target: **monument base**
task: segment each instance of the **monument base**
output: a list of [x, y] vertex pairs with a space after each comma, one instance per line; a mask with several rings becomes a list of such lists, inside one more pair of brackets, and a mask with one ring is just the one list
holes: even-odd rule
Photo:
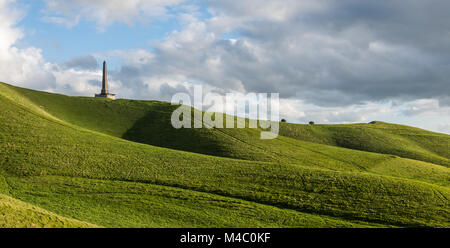
[[110, 99], [115, 100], [115, 94], [95, 94], [95, 97], [106, 98]]

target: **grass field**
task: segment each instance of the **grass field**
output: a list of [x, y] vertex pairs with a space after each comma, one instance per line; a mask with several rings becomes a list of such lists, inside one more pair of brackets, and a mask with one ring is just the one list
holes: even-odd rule
[[450, 168], [450, 136], [410, 127], [386, 123], [342, 125], [305, 125], [281, 123], [280, 137], [273, 140], [259, 140], [260, 129], [173, 129], [170, 123], [171, 112], [178, 106], [156, 101], [112, 100], [83, 97], [72, 97], [18, 88], [0, 82], [0, 226], [15, 227], [279, 227], [450, 227]]

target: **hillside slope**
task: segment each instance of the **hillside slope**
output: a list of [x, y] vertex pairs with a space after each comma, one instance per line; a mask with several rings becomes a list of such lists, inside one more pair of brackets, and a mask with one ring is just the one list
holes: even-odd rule
[[93, 228], [98, 226], [64, 217], [62, 217], [40, 208], [23, 202], [2, 194], [0, 194], [0, 228]]
[[[67, 217], [103, 226], [180, 227], [225, 226], [305, 227], [410, 226], [448, 227], [450, 217], [449, 200], [450, 192], [448, 186], [450, 175], [449, 169], [439, 165], [387, 155], [357, 151], [282, 137], [269, 143], [256, 139], [257, 130], [230, 130], [241, 133], [228, 133], [215, 135], [217, 149], [212, 152], [222, 153], [222, 157], [186, 152], [147, 144], [121, 139], [118, 125], [125, 133], [130, 130], [128, 120], [117, 118], [142, 107], [144, 117], [149, 110], [143, 106], [165, 105], [157, 102], [114, 101], [86, 98], [75, 98], [19, 89], [0, 83], [0, 172], [8, 188], [2, 193]], [[78, 113], [67, 111], [54, 99], [47, 103], [39, 102], [24, 91], [49, 99], [60, 97], [71, 103], [74, 109], [80, 108]], [[123, 114], [113, 118], [101, 113], [113, 113], [118, 109], [117, 104], [124, 108]], [[179, 145], [189, 148], [189, 141], [182, 132], [177, 134], [184, 137]], [[159, 129], [153, 129], [141, 137], [164, 131]], [[127, 111], [126, 105], [139, 105]], [[161, 117], [159, 126], [167, 125]]]
[[[411, 160], [407, 160], [394, 156], [368, 153], [311, 143], [307, 141], [280, 136], [273, 140], [263, 140], [259, 138], [261, 130], [248, 128], [240, 129], [174, 129], [170, 123], [170, 117], [173, 110], [178, 107], [163, 102], [149, 101], [118, 100], [114, 101], [99, 98], [73, 97], [36, 91], [3, 85], [4, 92], [9, 91], [8, 97], [16, 101], [26, 102], [27, 106], [42, 114], [51, 114], [49, 118], [56, 117], [66, 123], [125, 139], [151, 145], [210, 155], [255, 161], [291, 163], [343, 171], [363, 171], [386, 175], [398, 176], [446, 186], [450, 183], [449, 177], [446, 169], [434, 164]], [[407, 143], [397, 145], [404, 149], [408, 148]], [[321, 139], [330, 137], [322, 134]], [[396, 148], [392, 148], [395, 154]], [[386, 166], [394, 164], [398, 166]], [[445, 140], [449, 138], [444, 135]]]
[[416, 128], [376, 121], [368, 124], [326, 125], [306, 125], [285, 123], [281, 123], [280, 135], [300, 140], [348, 148], [379, 153], [396, 155], [402, 157], [414, 159], [447, 166], [450, 166], [450, 136], [445, 134], [436, 133]]
[[[16, 91], [47, 112], [60, 119], [75, 125], [132, 141], [163, 147], [211, 155], [242, 159], [264, 161], [277, 161], [276, 154], [267, 154], [267, 150], [280, 154], [284, 161], [288, 155], [292, 158], [292, 154], [284, 154], [286, 144], [282, 137], [276, 140], [259, 142], [259, 130], [246, 129], [173, 129], [170, 124], [170, 118], [173, 110], [179, 107], [164, 102], [150, 101], [119, 100], [115, 101], [83, 97], [70, 97], [14, 87], [11, 89]], [[298, 140], [365, 151], [392, 155], [446, 166], [450, 166], [450, 136], [410, 127], [380, 122], [372, 124], [328, 125], [306, 125], [281, 123], [280, 135]], [[295, 157], [305, 157], [304, 153]]]

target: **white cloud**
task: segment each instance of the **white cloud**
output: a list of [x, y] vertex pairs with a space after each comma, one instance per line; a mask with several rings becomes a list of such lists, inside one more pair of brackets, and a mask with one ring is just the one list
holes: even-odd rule
[[395, 110], [385, 105], [372, 103], [361, 105], [354, 105], [343, 108], [341, 107], [320, 107], [305, 103], [299, 100], [285, 99], [280, 102], [281, 107], [281, 116], [291, 122], [308, 123], [309, 121], [313, 121], [317, 123], [327, 124], [338, 123], [345, 123], [366, 122], [374, 120], [379, 113], [388, 113], [393, 114]]
[[20, 29], [16, 28], [11, 28], [23, 17], [23, 12], [11, 6], [15, 2], [11, 0], [0, 0], [0, 33], [2, 34], [0, 37], [0, 48], [2, 53], [7, 53], [8, 49], [15, 43], [15, 41], [23, 37], [23, 33]]
[[446, 114], [450, 113], [450, 107], [440, 107], [439, 105], [439, 101], [436, 99], [419, 99], [404, 104], [403, 107], [402, 114], [409, 116], [419, 115], [434, 114], [438, 115], [441, 114]]
[[45, 64], [41, 54], [41, 50], [33, 47], [21, 49], [14, 47], [16, 41], [23, 37], [23, 31], [19, 28], [15, 27], [16, 23], [21, 20], [23, 14], [19, 9], [14, 7], [14, 1], [8, 0], [0, 0], [0, 76], [0, 80], [7, 82], [15, 82], [22, 85], [26, 83], [30, 86], [36, 86], [36, 81], [45, 81], [51, 84], [53, 80], [51, 75], [41, 70], [42, 66]]
[[450, 124], [440, 124], [437, 130], [438, 131], [443, 133], [450, 134]]
[[98, 71], [86, 70], [75, 70], [58, 65], [46, 62], [42, 55], [41, 49], [33, 47], [21, 48], [16, 48], [15, 43], [25, 35], [22, 29], [16, 26], [24, 15], [17, 6], [15, 1], [11, 0], [0, 0], [0, 81], [24, 87], [53, 92], [58, 92], [79, 95], [83, 95], [92, 94], [94, 88], [100, 87], [92, 86], [90, 81], [98, 79], [100, 75]]
[[43, 20], [71, 27], [76, 25], [83, 19], [96, 22], [100, 31], [104, 31], [105, 28], [115, 22], [131, 25], [137, 21], [145, 21], [149, 18], [154, 17], [163, 18], [169, 14], [167, 8], [177, 6], [185, 0], [97, 0], [46, 0], [46, 15]]

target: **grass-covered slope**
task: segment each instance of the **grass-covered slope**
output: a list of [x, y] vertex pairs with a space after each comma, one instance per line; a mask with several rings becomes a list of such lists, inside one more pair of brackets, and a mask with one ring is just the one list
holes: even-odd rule
[[64, 217], [55, 214], [38, 207], [32, 205], [15, 199], [11, 197], [0, 194], [0, 228], [75, 228], [93, 228], [98, 226]]
[[391, 124], [377, 121], [367, 124], [335, 125], [306, 125], [285, 123], [281, 123], [280, 135], [300, 140], [366, 151], [396, 155], [402, 157], [414, 159], [447, 166], [450, 166], [450, 136], [445, 134], [437, 133], [402, 125]]
[[[260, 130], [246, 128], [242, 129], [174, 129], [170, 123], [170, 117], [174, 109], [178, 107], [163, 102], [151, 101], [111, 100], [95, 98], [79, 97], [73, 97], [36, 91], [3, 85], [4, 92], [9, 91], [8, 97], [12, 98], [14, 102], [25, 102], [27, 106], [42, 114], [50, 113], [52, 117], [56, 117], [65, 122], [80, 127], [125, 139], [151, 145], [217, 156], [257, 161], [289, 163], [293, 163], [336, 170], [351, 171], [367, 171], [386, 175], [401, 176], [443, 185], [449, 185], [448, 174], [441, 172], [445, 169], [435, 165], [412, 160], [407, 160], [393, 156], [362, 152], [315, 144], [305, 141], [281, 136], [274, 140], [260, 140]], [[315, 136], [325, 139], [330, 136], [323, 133]], [[384, 166], [388, 164], [394, 164], [403, 166]], [[398, 145], [407, 147], [407, 143]], [[442, 138], [449, 139], [444, 134]], [[285, 130], [282, 125], [281, 133]], [[393, 147], [391, 151], [397, 151]], [[321, 130], [315, 128], [311, 130]]]
[[0, 172], [4, 179], [0, 183], [1, 193], [43, 208], [58, 215], [107, 227], [255, 227], [351, 227], [374, 226], [422, 226], [449, 227], [449, 169], [439, 165], [387, 155], [358, 151], [282, 137], [267, 143], [257, 138], [258, 131], [249, 129], [205, 130], [205, 137], [193, 131], [190, 135], [179, 130], [182, 142], [176, 145], [189, 152], [190, 145], [200, 140], [188, 140], [189, 135], [217, 146], [210, 153], [223, 157], [200, 154], [205, 147], [194, 153], [164, 148], [172, 145], [163, 143], [164, 134], [159, 141], [138, 143], [132, 142], [136, 137], [157, 136], [171, 128], [164, 118], [153, 120], [164, 129], [141, 130], [127, 140], [120, 138], [133, 129], [132, 117], [137, 123], [152, 112], [166, 113], [163, 102], [109, 101], [102, 99], [76, 98], [20, 89], [0, 83]]
[[[66, 122], [82, 127], [129, 140], [152, 145], [211, 155], [243, 159], [265, 161], [273, 161], [278, 159], [275, 153], [282, 155], [282, 161], [288, 157], [306, 157], [303, 153], [298, 156], [291, 154], [284, 154], [286, 145], [282, 138], [271, 141], [259, 142], [259, 130], [245, 129], [175, 129], [169, 124], [172, 111], [179, 106], [173, 106], [168, 103], [155, 101], [111, 100], [82, 97], [71, 97], [19, 88], [14, 87], [13, 90], [18, 92], [43, 110]], [[298, 140], [365, 151], [399, 156], [446, 166], [450, 166], [450, 136], [401, 125], [390, 124], [381, 122], [370, 124], [332, 125], [305, 125], [285, 123], [281, 123], [280, 135]], [[267, 151], [273, 152], [268, 155]]]
[[15, 189], [14, 196], [44, 206], [48, 209], [108, 227], [247, 227], [370, 227], [372, 224], [362, 222], [348, 221], [323, 215], [309, 214], [239, 199], [174, 187], [153, 184], [112, 180], [102, 180], [71, 177], [46, 176], [27, 178], [12, 178], [11, 182]]

